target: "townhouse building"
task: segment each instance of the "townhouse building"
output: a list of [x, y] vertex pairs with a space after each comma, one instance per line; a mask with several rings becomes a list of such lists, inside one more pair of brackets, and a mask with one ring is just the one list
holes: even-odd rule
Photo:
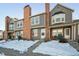
[[51, 4], [47, 3], [45, 5], [45, 11], [46, 12], [35, 15], [31, 16], [31, 7], [28, 5], [24, 7], [24, 19], [19, 20], [15, 19], [11, 19], [11, 18], [7, 16], [6, 19], [6, 37], [7, 39], [9, 35], [10, 36], [14, 38], [17, 38], [19, 35], [23, 37], [22, 38], [29, 40], [33, 39], [35, 40], [39, 39], [40, 40], [44, 39], [47, 40], [51, 40], [54, 36], [58, 36], [58, 34], [62, 34], [66, 39], [70, 40], [74, 40], [78, 39], [79, 35], [79, 20], [77, 19], [78, 20], [73, 20], [72, 17], [72, 13], [75, 11], [71, 9], [60, 4], [57, 4], [50, 12], [50, 5]]
[[6, 40], [7, 38], [10, 39], [18, 38], [18, 36], [23, 36], [23, 19], [18, 20], [17, 18], [11, 18], [8, 16], [6, 16], [6, 36], [7, 34]]

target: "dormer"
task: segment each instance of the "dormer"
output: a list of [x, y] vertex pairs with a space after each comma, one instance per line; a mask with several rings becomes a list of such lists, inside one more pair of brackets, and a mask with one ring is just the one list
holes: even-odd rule
[[73, 10], [67, 7], [63, 6], [59, 4], [57, 4], [51, 11], [51, 24], [62, 23], [71, 23], [72, 21], [72, 14]]

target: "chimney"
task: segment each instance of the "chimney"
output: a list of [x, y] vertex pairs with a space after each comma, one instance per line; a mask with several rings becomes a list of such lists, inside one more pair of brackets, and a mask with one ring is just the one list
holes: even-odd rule
[[45, 12], [48, 13], [49, 13], [50, 9], [50, 4], [49, 3], [45, 3]]
[[31, 39], [31, 27], [30, 29], [31, 25], [30, 21], [31, 11], [31, 7], [28, 5], [24, 7], [24, 14], [23, 27], [23, 38], [26, 39]]
[[5, 27], [4, 38], [6, 41], [8, 38], [8, 34], [10, 21], [10, 17], [8, 16], [7, 16], [5, 18]]
[[9, 29], [10, 18], [11, 17], [7, 16], [5, 18], [5, 30], [8, 31]]
[[49, 19], [50, 13], [49, 15], [50, 9], [50, 4], [49, 3], [45, 3], [45, 7], [46, 19], [46, 25], [49, 25]]
[[50, 38], [50, 31], [49, 27], [50, 15], [50, 4], [49, 3], [45, 3], [45, 9], [46, 17], [45, 16], [46, 23], [46, 40], [49, 40]]

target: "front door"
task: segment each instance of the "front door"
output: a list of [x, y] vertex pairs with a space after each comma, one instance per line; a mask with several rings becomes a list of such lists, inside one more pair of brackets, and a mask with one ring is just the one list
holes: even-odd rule
[[64, 33], [64, 35], [66, 39], [70, 39], [70, 28], [65, 28]]
[[41, 29], [41, 39], [44, 39], [46, 35], [45, 30], [46, 29]]

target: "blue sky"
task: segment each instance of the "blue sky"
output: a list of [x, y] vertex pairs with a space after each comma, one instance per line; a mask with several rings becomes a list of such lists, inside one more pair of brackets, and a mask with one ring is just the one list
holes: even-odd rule
[[[15, 18], [22, 19], [23, 17], [23, 10], [24, 6], [25, 6], [29, 4], [31, 6], [32, 10], [32, 15], [44, 12], [45, 8], [43, 7], [46, 6], [42, 3], [3, 3], [1, 4], [0, 2], [0, 30], [5, 30], [5, 17], [8, 16]], [[64, 3], [66, 4], [61, 4], [68, 7], [74, 10], [73, 17], [73, 19], [78, 19], [79, 17], [79, 7], [78, 9], [79, 4], [75, 3]], [[56, 4], [57, 3], [53, 3], [51, 4], [50, 5], [50, 9], [54, 8], [54, 7]]]

